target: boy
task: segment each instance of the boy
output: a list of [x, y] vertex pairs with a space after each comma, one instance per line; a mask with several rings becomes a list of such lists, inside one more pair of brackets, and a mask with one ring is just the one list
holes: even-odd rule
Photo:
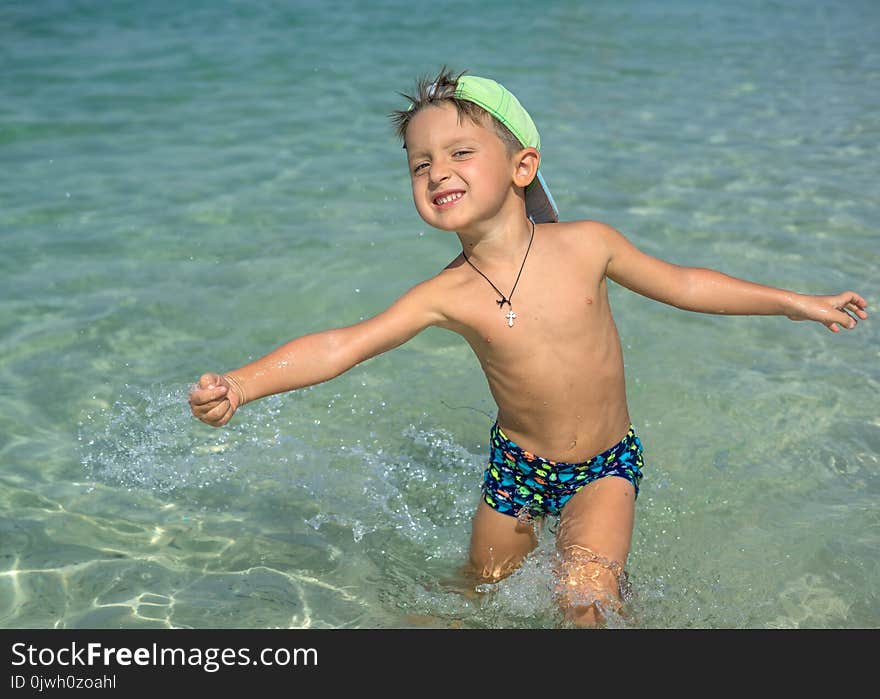
[[595, 221], [558, 222], [557, 210], [540, 172], [540, 138], [532, 120], [513, 95], [492, 80], [442, 71], [433, 81], [421, 80], [408, 108], [392, 115], [407, 154], [415, 208], [428, 225], [457, 234], [463, 251], [437, 275], [413, 287], [382, 313], [356, 324], [299, 337], [248, 365], [224, 374], [204, 374], [189, 395], [193, 415], [213, 426], [225, 425], [241, 405], [261, 397], [326, 381], [367, 359], [400, 345], [431, 325], [459, 333], [476, 353], [499, 411], [490, 435], [490, 455], [472, 528], [469, 565], [478, 580], [496, 581], [512, 572], [538, 542], [532, 520], [558, 515], [559, 600], [568, 621], [589, 627], [603, 621], [603, 610], [620, 606], [622, 578], [632, 536], [635, 503], [642, 474], [642, 449], [628, 415], [621, 345], [608, 302], [606, 277], [642, 295], [680, 308], [703, 313], [785, 315], [794, 320], [816, 320], [836, 333], [867, 317], [865, 300], [851, 291], [832, 296], [810, 296], [736, 279], [712, 270], [676, 266], [642, 253], [613, 228]]

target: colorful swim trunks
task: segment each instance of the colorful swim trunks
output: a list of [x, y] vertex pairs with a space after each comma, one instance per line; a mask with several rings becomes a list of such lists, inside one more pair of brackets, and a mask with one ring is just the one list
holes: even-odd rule
[[584, 463], [554, 462], [529, 453], [510, 440], [496, 423], [490, 434], [490, 460], [484, 475], [482, 488], [483, 498], [488, 505], [503, 514], [520, 517], [524, 510], [533, 516], [558, 515], [569, 499], [584, 486], [606, 476], [623, 477], [633, 484], [637, 498], [642, 477], [641, 469], [643, 465], [642, 446], [632, 427], [619, 443]]

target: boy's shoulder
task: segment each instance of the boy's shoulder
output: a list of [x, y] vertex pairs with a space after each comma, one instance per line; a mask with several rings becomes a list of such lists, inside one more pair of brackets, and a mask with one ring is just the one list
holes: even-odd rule
[[542, 233], [546, 231], [545, 240], [558, 247], [559, 253], [579, 256], [587, 255], [592, 259], [601, 258], [608, 255], [612, 241], [612, 237], [619, 234], [610, 226], [597, 220], [583, 219], [544, 224], [542, 228]]
[[467, 272], [463, 273], [462, 267], [466, 266], [463, 256], [460, 254], [435, 274], [415, 284], [406, 292], [406, 296], [415, 298], [434, 306], [442, 304], [442, 300], [454, 292], [467, 281]]
[[594, 219], [577, 219], [579, 220], [561, 221], [554, 223], [543, 224], [543, 227], [550, 229], [559, 231], [566, 235], [579, 236], [579, 240], [586, 235], [592, 237], [604, 237], [608, 232], [613, 230], [609, 225]]

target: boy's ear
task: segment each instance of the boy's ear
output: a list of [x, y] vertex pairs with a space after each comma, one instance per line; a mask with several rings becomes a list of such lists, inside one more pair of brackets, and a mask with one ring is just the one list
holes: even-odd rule
[[525, 187], [531, 183], [534, 179], [538, 170], [540, 162], [540, 155], [537, 149], [529, 147], [518, 152], [515, 157], [514, 183], [518, 186]]

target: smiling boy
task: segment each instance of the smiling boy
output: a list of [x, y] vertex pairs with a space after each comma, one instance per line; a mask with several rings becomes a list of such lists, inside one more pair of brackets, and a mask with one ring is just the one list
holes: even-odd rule
[[497, 581], [512, 572], [537, 543], [533, 520], [557, 515], [558, 598], [568, 622], [589, 626], [602, 622], [603, 611], [620, 606], [624, 569], [631, 542], [635, 505], [644, 466], [641, 446], [628, 413], [621, 343], [608, 301], [608, 278], [637, 293], [688, 311], [721, 314], [785, 315], [794, 320], [816, 320], [836, 333], [867, 317], [865, 299], [850, 291], [831, 296], [811, 296], [740, 280], [713, 270], [678, 266], [644, 254], [612, 227], [595, 221], [561, 222], [540, 170], [540, 140], [534, 123], [513, 95], [496, 82], [475, 76], [453, 75], [444, 69], [434, 80], [421, 80], [408, 108], [392, 115], [406, 150], [415, 207], [426, 224], [457, 235], [463, 251], [437, 275], [413, 287], [380, 314], [361, 322], [300, 337], [247, 365], [224, 374], [203, 374], [189, 398], [195, 416], [214, 427], [226, 424], [239, 407], [258, 398], [327, 381], [367, 359], [401, 345], [430, 325], [460, 334], [475, 352], [499, 411], [489, 437], [489, 458], [472, 527], [469, 566], [479, 581]]

